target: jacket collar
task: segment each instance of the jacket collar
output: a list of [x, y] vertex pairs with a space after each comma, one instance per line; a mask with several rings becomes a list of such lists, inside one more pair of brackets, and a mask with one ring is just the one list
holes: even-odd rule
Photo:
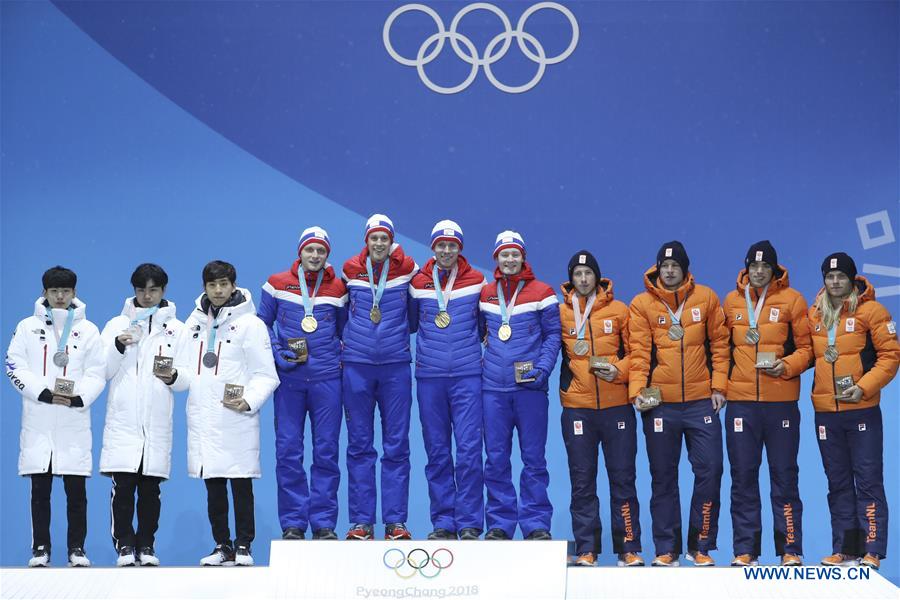
[[688, 272], [680, 287], [676, 290], [666, 290], [658, 281], [659, 275], [657, 267], [653, 266], [644, 273], [644, 284], [647, 291], [652, 295], [666, 304], [673, 310], [693, 291], [695, 284], [692, 273]]

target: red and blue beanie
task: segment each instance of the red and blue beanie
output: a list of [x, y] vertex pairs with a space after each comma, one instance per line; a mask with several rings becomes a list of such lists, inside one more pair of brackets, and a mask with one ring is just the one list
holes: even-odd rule
[[297, 253], [298, 251], [298, 257], [305, 246], [312, 243], [317, 243], [322, 244], [326, 249], [326, 251], [329, 255], [331, 250], [330, 241], [327, 233], [323, 228], [316, 226], [307, 228], [303, 231], [299, 239]]
[[510, 248], [517, 248], [524, 256], [526, 253], [525, 244], [522, 236], [518, 232], [507, 230], [502, 232], [497, 236], [493, 253], [494, 260], [502, 250]]
[[460, 226], [455, 222], [451, 220], [442, 220], [437, 223], [432, 230], [431, 235], [431, 248], [433, 249], [438, 242], [443, 241], [457, 242], [461, 250], [463, 246], [463, 232]]
[[368, 241], [368, 236], [372, 233], [381, 231], [388, 234], [392, 243], [393, 243], [395, 234], [393, 222], [386, 215], [380, 214], [374, 214], [366, 221], [366, 228], [364, 237], [364, 241]]

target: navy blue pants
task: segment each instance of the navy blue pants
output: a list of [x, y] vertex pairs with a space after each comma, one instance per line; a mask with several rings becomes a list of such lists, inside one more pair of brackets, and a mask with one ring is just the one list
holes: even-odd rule
[[640, 538], [639, 507], [635, 486], [636, 472], [635, 464], [637, 449], [636, 418], [631, 404], [603, 409], [563, 408], [561, 418], [562, 434], [566, 446], [571, 484], [571, 499], [570, 510], [577, 554], [588, 552], [600, 554], [602, 526], [599, 513], [600, 505], [597, 493], [598, 458], [598, 445], [602, 447], [609, 483], [611, 527], [614, 553], [637, 552], [641, 550]]
[[[341, 378], [315, 382], [294, 381], [286, 377], [274, 393], [276, 449], [276, 476], [278, 487], [278, 507], [281, 530], [292, 527], [306, 531], [308, 524], [314, 530], [335, 527], [338, 513], [337, 493], [340, 481], [339, 454], [339, 442], [342, 415]], [[304, 433], [307, 415], [309, 417], [313, 441], [313, 458], [308, 482], [304, 466]]]
[[[484, 433], [486, 457], [484, 469], [484, 477], [487, 494], [486, 513], [487, 529], [502, 529], [511, 539], [518, 523], [524, 537], [538, 529], [551, 530], [552, 506], [548, 497], [549, 476], [545, 455], [548, 426], [548, 399], [546, 391], [522, 389], [514, 392], [483, 391], [484, 415]], [[518, 434], [518, 440], [523, 466], [520, 474], [518, 498], [512, 482], [511, 453], [514, 428]]]
[[381, 419], [382, 456], [381, 461], [381, 509], [384, 523], [401, 523], [407, 521], [410, 469], [409, 432], [411, 408], [411, 372], [409, 363], [396, 363], [384, 365], [372, 365], [345, 363], [343, 371], [343, 400], [348, 436], [347, 458], [349, 509], [351, 523], [375, 524], [376, 520], [376, 460], [378, 456], [374, 446], [374, 412], [377, 404]]
[[828, 500], [831, 517], [833, 552], [856, 556], [872, 553], [883, 559], [886, 555], [888, 530], [888, 510], [883, 481], [883, 439], [882, 416], [880, 406], [834, 413], [816, 412], [815, 419], [819, 447], [828, 483]]
[[770, 478], [770, 497], [773, 516], [775, 552], [779, 557], [787, 553], [802, 555], [802, 503], [799, 496], [798, 479], [799, 470], [797, 460], [800, 438], [800, 412], [797, 402], [730, 401], [727, 406], [725, 424], [726, 443], [731, 470], [731, 512], [733, 527], [734, 555], [749, 554], [758, 557], [761, 553], [761, 502], [759, 488], [759, 474], [762, 458], [762, 450], [765, 446]]
[[665, 403], [642, 414], [643, 425], [652, 479], [652, 491], [650, 507], [653, 537], [656, 554], [674, 553], [679, 555], [683, 552], [681, 510], [679, 488], [679, 464], [681, 456], [682, 436], [685, 440], [694, 478], [693, 494], [691, 498], [687, 550], [707, 552], [716, 548], [720, 502], [720, 487], [723, 470], [723, 456], [721, 423], [708, 398], [681, 403]]
[[[431, 521], [434, 527], [455, 531], [467, 528], [483, 529], [484, 511], [482, 428], [482, 397], [480, 376], [442, 378], [417, 378], [417, 397], [425, 447], [428, 459], [425, 471], [429, 489]], [[452, 454], [454, 440], [456, 448], [455, 463]]]

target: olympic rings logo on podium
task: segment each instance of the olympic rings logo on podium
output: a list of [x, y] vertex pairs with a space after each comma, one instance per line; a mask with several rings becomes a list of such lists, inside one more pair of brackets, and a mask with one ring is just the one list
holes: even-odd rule
[[[383, 26], [383, 41], [388, 54], [397, 62], [406, 66], [415, 67], [422, 82], [432, 91], [443, 94], [453, 94], [463, 91], [471, 85], [482, 66], [488, 80], [498, 89], [504, 92], [514, 94], [525, 92], [535, 87], [543, 77], [547, 66], [561, 62], [570, 56], [574, 51], [579, 39], [579, 26], [572, 12], [564, 6], [556, 2], [539, 2], [524, 10], [513, 30], [509, 17], [500, 9], [491, 3], [477, 2], [463, 7], [452, 19], [449, 29], [445, 29], [444, 23], [436, 11], [426, 5], [417, 3], [407, 4], [395, 9], [388, 17]], [[557, 56], [547, 57], [543, 46], [535, 36], [525, 31], [526, 22], [536, 12], [543, 9], [556, 10], [568, 19], [572, 32], [571, 40], [567, 48]], [[399, 16], [410, 11], [422, 12], [432, 18], [438, 31], [426, 38], [419, 48], [415, 58], [404, 57], [395, 50], [390, 39], [391, 26]], [[537, 71], [530, 81], [518, 86], [510, 86], [498, 80], [492, 69], [493, 65], [507, 54], [514, 38], [523, 55], [537, 64]], [[464, 15], [477, 10], [485, 10], [497, 16], [505, 29], [488, 42], [482, 57], [470, 38], [456, 31]], [[425, 72], [425, 67], [439, 56], [447, 39], [456, 56], [471, 66], [468, 76], [458, 85], [446, 87], [434, 83]]]
[[383, 562], [386, 567], [394, 571], [396, 575], [402, 579], [410, 579], [417, 574], [428, 579], [432, 579], [436, 577], [445, 569], [449, 568], [454, 563], [454, 555], [448, 548], [439, 548], [431, 553], [421, 548], [416, 548], [407, 553], [397, 548], [390, 548], [383, 554]]

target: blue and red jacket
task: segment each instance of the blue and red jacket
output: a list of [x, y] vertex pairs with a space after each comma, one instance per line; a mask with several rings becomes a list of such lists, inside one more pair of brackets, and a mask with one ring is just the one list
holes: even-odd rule
[[[487, 331], [483, 361], [483, 389], [488, 391], [509, 392], [519, 390], [523, 387], [515, 382], [514, 362], [533, 361], [535, 368], [543, 371], [547, 380], [555, 365], [561, 346], [561, 328], [557, 296], [550, 286], [536, 279], [527, 261], [518, 275], [506, 277], [497, 268], [494, 273], [494, 280], [483, 288], [479, 304], [483, 331]], [[519, 294], [510, 316], [511, 338], [505, 342], [499, 339], [497, 333], [502, 322], [498, 303], [497, 286], [503, 285], [504, 299], [509, 303], [520, 279], [526, 282]], [[549, 389], [545, 382], [543, 390]]]
[[[412, 304], [410, 308], [410, 324], [412, 331], [418, 331], [416, 347], [416, 377], [456, 377], [481, 375], [481, 346], [479, 332], [479, 302], [482, 289], [486, 283], [482, 273], [471, 267], [464, 257], [458, 256], [457, 276], [446, 307], [451, 319], [450, 325], [443, 329], [437, 327], [434, 320], [439, 310], [433, 279], [435, 259], [430, 259], [414, 277], [409, 288]], [[448, 271], [439, 270], [439, 282], [443, 289], [450, 276]]]
[[[410, 331], [408, 312], [408, 285], [418, 268], [414, 260], [405, 254], [399, 244], [394, 244], [386, 263], [389, 261], [388, 281], [379, 305], [382, 319], [377, 325], [370, 320], [370, 311], [373, 305], [373, 297], [366, 268], [367, 247], [358, 255], [347, 260], [344, 265], [343, 276], [349, 295], [349, 312], [348, 321], [343, 333], [343, 362], [375, 365], [410, 362], [411, 358], [409, 341]], [[372, 264], [376, 285], [384, 264]]]
[[[301, 321], [306, 315], [301, 296], [298, 275], [300, 260], [293, 262], [291, 270], [271, 275], [262, 287], [261, 301], [256, 314], [267, 325], [274, 353], [287, 349], [287, 339], [303, 337], [307, 339], [309, 356], [306, 362], [286, 371], [278, 366], [277, 370], [280, 379], [298, 379], [306, 381], [318, 381], [341, 376], [341, 345], [340, 336], [347, 318], [347, 290], [330, 265], [326, 265], [322, 282], [313, 303], [313, 315], [319, 324], [315, 332], [307, 333], [301, 329]], [[309, 292], [314, 291], [317, 273], [306, 273], [306, 280]]]

